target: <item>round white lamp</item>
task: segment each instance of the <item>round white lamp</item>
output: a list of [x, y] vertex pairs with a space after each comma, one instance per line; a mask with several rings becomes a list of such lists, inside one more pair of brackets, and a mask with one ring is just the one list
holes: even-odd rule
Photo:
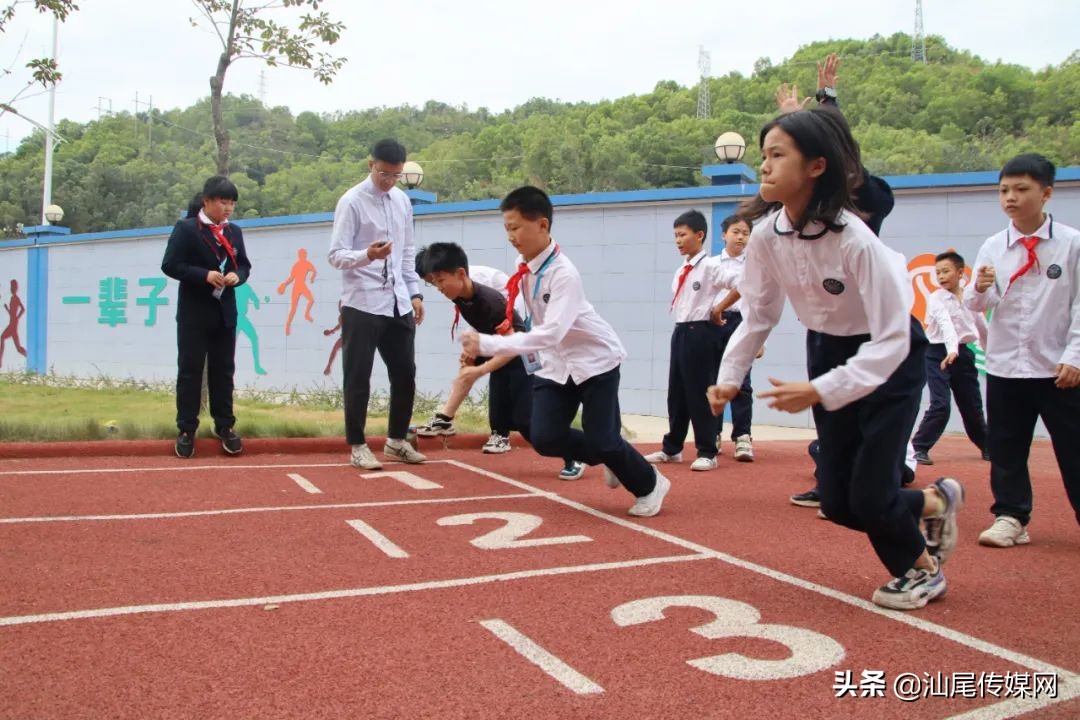
[[408, 161], [403, 165], [402, 178], [402, 182], [410, 189], [414, 189], [422, 184], [424, 176], [423, 170], [420, 164], [414, 161]]
[[45, 210], [44, 214], [47, 221], [53, 224], [58, 223], [64, 218], [64, 212], [62, 208], [55, 204], [50, 204]]
[[746, 144], [742, 136], [733, 131], [729, 131], [722, 134], [717, 138], [714, 149], [718, 159], [727, 163], [734, 163], [740, 161], [744, 155]]

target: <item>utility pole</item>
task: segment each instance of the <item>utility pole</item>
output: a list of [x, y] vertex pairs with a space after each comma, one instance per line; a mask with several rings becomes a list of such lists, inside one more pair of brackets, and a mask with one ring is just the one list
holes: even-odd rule
[[[45, 163], [43, 195], [41, 219], [42, 226], [51, 224], [46, 216], [46, 210], [52, 203], [53, 150], [55, 142], [54, 133], [54, 119], [56, 84], [55, 82], [50, 85], [49, 94], [47, 128], [45, 140]], [[52, 48], [52, 60], [56, 61], [58, 53], [58, 25], [59, 21], [54, 14], [53, 21]]]

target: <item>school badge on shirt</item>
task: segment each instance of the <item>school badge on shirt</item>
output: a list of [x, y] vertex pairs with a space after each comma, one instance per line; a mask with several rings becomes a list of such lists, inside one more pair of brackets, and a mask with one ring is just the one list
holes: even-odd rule
[[823, 281], [822, 285], [825, 291], [832, 295], [839, 295], [844, 292], [845, 288], [844, 284], [839, 280], [832, 278], [828, 278]]
[[1047, 277], [1051, 279], [1059, 279], [1062, 273], [1062, 268], [1056, 264], [1051, 264], [1047, 269]]
[[692, 284], [692, 289], [695, 291], [699, 291], [701, 288], [701, 283], [698, 281], [694, 281]]

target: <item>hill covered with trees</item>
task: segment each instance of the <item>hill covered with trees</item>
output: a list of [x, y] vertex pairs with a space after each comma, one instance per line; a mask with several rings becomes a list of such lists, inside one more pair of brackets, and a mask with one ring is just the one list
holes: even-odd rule
[[[748, 140], [747, 164], [757, 167], [757, 131], [775, 112], [774, 93], [781, 82], [795, 82], [809, 95], [816, 85], [816, 62], [832, 51], [841, 55], [839, 101], [862, 146], [865, 164], [878, 175], [996, 169], [1014, 153], [1037, 149], [1062, 166], [1080, 164], [1080, 50], [1059, 65], [1039, 70], [987, 61], [948, 46], [941, 37], [928, 37], [928, 64], [910, 61], [911, 36], [899, 33], [891, 37], [811, 43], [780, 64], [760, 58], [749, 77], [736, 73], [710, 79], [712, 118], [697, 119], [697, 88], [661, 80], [650, 93], [591, 103], [568, 103], [538, 98], [500, 114], [429, 101], [422, 107], [387, 107], [325, 115], [264, 106], [250, 96], [226, 96], [223, 109], [233, 144], [231, 173], [241, 192], [238, 216], [261, 217], [332, 210], [342, 192], [365, 176], [368, 147], [379, 137], [396, 136], [425, 168], [424, 189], [438, 193], [441, 201], [497, 197], [526, 181], [556, 194], [705, 184], [699, 167], [715, 161], [711, 146], [721, 131], [736, 130]], [[55, 152], [53, 198], [66, 209], [65, 224], [80, 232], [172, 224], [205, 177], [213, 174], [215, 152], [208, 98], [188, 108], [137, 114], [120, 113], [87, 123], [61, 121], [56, 129], [66, 140]], [[45, 137], [40, 132], [25, 139], [13, 153], [0, 157], [0, 232], [14, 238], [16, 223], [35, 224], [40, 214]]]

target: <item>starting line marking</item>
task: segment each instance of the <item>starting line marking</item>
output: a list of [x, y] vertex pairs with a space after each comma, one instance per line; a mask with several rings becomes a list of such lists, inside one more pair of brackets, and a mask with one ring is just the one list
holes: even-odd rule
[[507, 623], [499, 619], [488, 619], [478, 623], [508, 645], [522, 656], [537, 666], [547, 674], [565, 687], [579, 695], [603, 693], [605, 689], [576, 670]]
[[299, 485], [300, 488], [311, 494], [322, 494], [323, 491], [317, 487], [303, 476], [296, 473], [288, 473], [287, 476]]
[[366, 522], [357, 519], [355, 520], [347, 520], [346, 523], [370, 541], [380, 550], [388, 556], [392, 558], [406, 558], [410, 557], [408, 553]]
[[372, 596], [479, 585], [487, 583], [542, 577], [624, 569], [664, 564], [698, 561], [713, 558], [700, 554], [682, 555], [549, 568], [391, 586], [380, 586], [275, 596], [125, 606], [19, 616], [0, 617], [0, 627], [73, 620], [153, 613], [230, 608]]
[[440, 504], [473, 501], [530, 498], [540, 497], [536, 492], [493, 495], [386, 501], [377, 501], [350, 503], [256, 507], [217, 510], [107, 515], [63, 516], [0, 518], [0, 524], [94, 521], [165, 519], [254, 513], [380, 507], [407, 505]]

